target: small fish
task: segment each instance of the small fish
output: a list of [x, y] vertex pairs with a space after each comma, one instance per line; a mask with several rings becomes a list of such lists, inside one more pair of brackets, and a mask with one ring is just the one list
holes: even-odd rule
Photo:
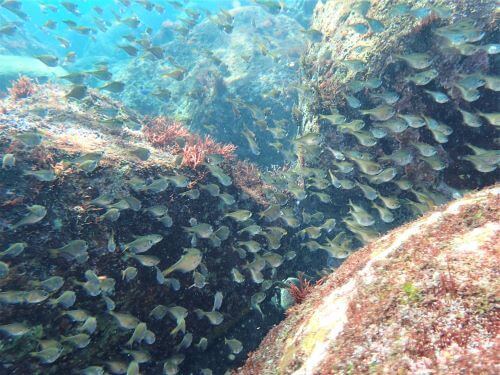
[[500, 126], [500, 112], [491, 113], [479, 112], [478, 111], [478, 115], [482, 117], [487, 120], [487, 122], [491, 125], [498, 127]]
[[37, 352], [30, 352], [30, 355], [39, 359], [42, 363], [46, 364], [50, 364], [54, 362], [59, 358], [63, 351], [63, 348], [62, 348], [58, 346], [56, 347], [50, 347]]
[[34, 205], [27, 207], [27, 208], [29, 212], [26, 216], [16, 223], [10, 228], [15, 229], [16, 229], [22, 226], [27, 225], [35, 224], [39, 222], [45, 217], [47, 213], [47, 209], [43, 206], [39, 205]]
[[182, 188], [186, 187], [189, 185], [190, 181], [187, 177], [181, 174], [178, 175], [165, 177], [168, 181], [172, 182], [175, 186], [175, 187]]
[[15, 167], [16, 161], [15, 155], [8, 153], [4, 155], [2, 159], [2, 169], [7, 170], [5, 169], [10, 169], [14, 167]]
[[151, 247], [163, 240], [163, 236], [156, 234], [149, 234], [151, 235], [139, 236], [133, 241], [124, 245], [124, 250], [129, 250], [136, 254], [141, 253], [148, 251]]
[[90, 201], [90, 204], [93, 205], [101, 207], [103, 207], [103, 208], [109, 205], [113, 202], [114, 198], [114, 196], [110, 194], [101, 194], [96, 198]]
[[208, 341], [207, 338], [203, 337], [201, 337], [199, 342], [197, 343], [199, 344], [195, 344], [195, 348], [196, 346], [200, 351], [204, 351], [206, 350], [208, 345]]
[[392, 210], [398, 209], [401, 205], [397, 197], [386, 197], [379, 194], [379, 197], [383, 202], [386, 207]]
[[137, 276], [138, 272], [137, 268], [133, 267], [128, 267], [120, 273], [122, 273], [122, 280], [126, 280], [124, 281], [129, 282], [132, 280]]
[[198, 267], [201, 262], [202, 258], [202, 254], [199, 249], [193, 248], [185, 248], [185, 254], [181, 256], [181, 258], [174, 264], [163, 271], [163, 275], [166, 276], [171, 273], [175, 271], [179, 271], [183, 273], [191, 272]]
[[426, 85], [432, 81], [432, 80], [438, 76], [438, 72], [434, 69], [424, 71], [420, 72], [408, 77], [407, 80], [412, 82], [416, 85], [418, 86], [422, 86]]
[[422, 117], [414, 115], [410, 115], [398, 114], [397, 116], [405, 120], [410, 127], [415, 128], [419, 128], [425, 126], [425, 121]]
[[380, 33], [384, 31], [385, 29], [385, 27], [383, 23], [378, 20], [366, 17], [365, 18], [370, 28], [373, 33]]
[[347, 59], [342, 61], [342, 64], [346, 66], [348, 69], [354, 73], [358, 73], [363, 71], [367, 68], [367, 64], [364, 62], [360, 60], [354, 59], [350, 59], [352, 60]]
[[99, 88], [100, 90], [104, 90], [109, 91], [113, 93], [119, 93], [123, 91], [125, 87], [125, 84], [122, 82], [117, 81], [113, 81]]
[[355, 205], [350, 199], [349, 201], [349, 205], [351, 208], [350, 212], [352, 216], [358, 224], [364, 227], [368, 227], [374, 224], [376, 222], [375, 221], [371, 215], [362, 207], [358, 205]]
[[66, 98], [73, 98], [79, 100], [83, 99], [87, 94], [87, 86], [79, 84], [75, 84], [77, 85], [72, 86], [71, 90], [66, 94]]
[[355, 23], [348, 25], [348, 26], [353, 29], [353, 31], [357, 33], [362, 35], [367, 33], [369, 31], [369, 27], [366, 24], [362, 23]]
[[450, 101], [450, 99], [447, 95], [443, 93], [438, 91], [424, 90], [424, 91], [432, 97], [434, 101], [440, 104], [446, 103]]
[[414, 146], [419, 152], [422, 156], [426, 157], [430, 157], [436, 154], [438, 152], [437, 151], [434, 146], [421, 142], [410, 142], [410, 144]]
[[432, 169], [438, 171], [442, 170], [446, 168], [446, 163], [442, 160], [436, 155], [433, 155], [429, 157], [422, 156], [421, 159], [425, 161]]
[[200, 188], [201, 189], [207, 191], [210, 195], [214, 197], [218, 197], [220, 194], [220, 189], [218, 185], [214, 184], [209, 184], [205, 185], [203, 184], [199, 184]]
[[372, 183], [377, 185], [380, 184], [388, 182], [395, 178], [397, 174], [397, 172], [396, 168], [387, 168], [381, 171], [379, 174], [375, 175], [368, 176], [368, 180]]
[[27, 243], [23, 242], [17, 242], [19, 243], [14, 243], [10, 245], [7, 249], [1, 252], [0, 253], [0, 258], [7, 257], [11, 257], [9, 258], [15, 257], [21, 254], [28, 245]]
[[0, 279], [6, 278], [9, 272], [9, 265], [6, 263], [2, 261], [0, 261]]
[[412, 68], [421, 70], [424, 69], [428, 68], [432, 63], [432, 59], [431, 58], [428, 54], [424, 53], [411, 53], [413, 54], [403, 55], [393, 55], [397, 58], [403, 60], [411, 66]]
[[143, 161], [147, 161], [149, 158], [151, 154], [151, 152], [149, 149], [142, 147], [138, 147], [129, 152], [134, 156], [135, 156], [141, 160]]
[[197, 237], [202, 238], [208, 238], [212, 235], [213, 231], [213, 227], [209, 224], [205, 223], [201, 223], [195, 225], [191, 227], [183, 227], [183, 228], [186, 232], [195, 234]]
[[391, 223], [394, 221], [394, 217], [392, 213], [386, 208], [378, 205], [374, 202], [373, 201], [372, 206], [373, 208], [377, 210], [382, 221], [386, 223]]
[[382, 167], [377, 163], [369, 160], [365, 160], [351, 156], [351, 158], [358, 166], [361, 171], [362, 172], [371, 176], [379, 174], [382, 171]]
[[84, 161], [76, 164], [77, 168], [82, 171], [87, 173], [91, 173], [98, 167], [99, 161], [100, 160], [86, 160]]
[[35, 177], [38, 181], [49, 182], [54, 181], [57, 177], [53, 170], [49, 169], [39, 169], [41, 170], [33, 171], [27, 170], [23, 171], [23, 175], [27, 176], [31, 176]]
[[135, 317], [132, 315], [125, 313], [113, 312], [115, 311], [110, 311], [109, 314], [113, 316], [116, 320], [118, 324], [121, 328], [129, 330], [134, 329], [135, 329], [138, 324], [139, 324], [139, 320]]
[[164, 318], [168, 311], [168, 309], [166, 306], [162, 305], [157, 305], [150, 313], [149, 315], [154, 317], [156, 320], [160, 320]]
[[482, 126], [482, 122], [480, 118], [475, 114], [464, 110], [460, 108], [458, 109], [461, 113], [465, 124], [470, 127], [477, 128]]
[[361, 101], [352, 95], [343, 94], [344, 97], [349, 107], [356, 109], [361, 107], [362, 105]]
[[104, 214], [99, 216], [98, 218], [98, 222], [107, 220], [108, 221], [113, 222], [117, 221], [120, 216], [120, 210], [116, 208], [109, 208]]
[[117, 47], [119, 48], [126, 52], [129, 56], [133, 56], [133, 57], [137, 56], [138, 50], [137, 48], [131, 45], [123, 45]]
[[67, 315], [73, 322], [84, 322], [89, 316], [87, 312], [83, 310], [78, 309], [76, 310], [71, 310], [65, 311], [64, 310], [63, 315]]
[[131, 255], [131, 257], [136, 260], [142, 265], [146, 267], [152, 267], [156, 266], [160, 263], [160, 259], [154, 256], [148, 255], [135, 254]]
[[232, 268], [231, 273], [233, 281], [234, 281], [237, 283], [243, 283], [245, 280], [245, 278], [243, 274], [236, 268]]
[[59, 276], [52, 276], [47, 279], [40, 282], [36, 282], [35, 284], [39, 284], [42, 288], [51, 293], [58, 291], [64, 284], [64, 278], [63, 278]]
[[57, 298], [56, 298], [49, 300], [49, 304], [53, 306], [59, 305], [64, 308], [66, 309], [74, 305], [74, 304], [76, 300], [76, 296], [75, 292], [71, 291], [65, 291]]
[[1, 26], [0, 27], [0, 35], [6, 35], [10, 36], [14, 35], [17, 31], [18, 30], [17, 26], [13, 23], [8, 23]]
[[405, 191], [411, 189], [413, 185], [410, 181], [405, 179], [403, 179], [399, 180], [393, 181], [400, 189]]
[[236, 210], [238, 211], [233, 211], [225, 214], [224, 217], [229, 217], [238, 222], [243, 222], [247, 220], [252, 216], [252, 212], [247, 210]]
[[222, 168], [214, 164], [205, 164], [208, 169], [213, 176], [216, 177], [219, 182], [220, 183], [224, 186], [229, 186], [232, 184], [232, 180], [229, 175], [226, 174]]
[[214, 298], [214, 304], [212, 310], [212, 311], [219, 310], [222, 304], [223, 299], [223, 295], [222, 292], [219, 291], [215, 293]]
[[182, 196], [188, 197], [189, 199], [193, 200], [197, 200], [200, 196], [200, 191], [197, 189], [191, 189], [187, 191], [180, 194]]
[[167, 214], [166, 214], [159, 218], [158, 217], [158, 221], [163, 224], [166, 228], [170, 228], [173, 224], [173, 219]]
[[400, 149], [400, 150], [395, 151], [390, 155], [386, 155], [379, 158], [379, 160], [389, 160], [393, 161], [396, 165], [402, 166], [406, 166], [412, 162], [413, 158], [412, 154], [408, 151], [404, 149]]
[[84, 375], [104, 375], [105, 373], [104, 368], [100, 366], [90, 366], [80, 371]]
[[51, 55], [46, 54], [44, 55], [40, 55], [34, 56], [35, 58], [39, 60], [46, 65], [50, 67], [55, 67], [57, 66], [59, 61], [58, 57]]
[[224, 204], [229, 206], [234, 204], [236, 201], [234, 197], [230, 194], [226, 193], [222, 193], [220, 194], [219, 195], [220, 200], [221, 199]]
[[345, 116], [338, 113], [333, 113], [329, 115], [320, 115], [320, 119], [322, 119], [326, 120], [332, 124], [333, 125], [338, 125], [342, 124], [346, 122], [346, 118]]
[[176, 80], [177, 81], [181, 81], [185, 78], [186, 72], [186, 70], [184, 69], [174, 69], [162, 74], [162, 78], [172, 78]]
[[127, 342], [125, 345], [129, 346], [133, 346], [134, 342], [141, 343], [144, 339], [147, 331], [147, 327], [146, 323], [142, 322], [141, 322], [137, 324], [131, 337]]
[[293, 142], [301, 145], [308, 146], [316, 146], [320, 144], [322, 138], [320, 134], [314, 132], [310, 132], [295, 139]]
[[89, 335], [84, 333], [80, 333], [72, 336], [65, 336], [61, 335], [61, 342], [67, 342], [79, 349], [80, 349], [84, 348], [88, 346], [91, 340], [90, 336]]
[[194, 309], [194, 313], [197, 315], [198, 319], [203, 319], [201, 318], [206, 317], [212, 325], [218, 325], [222, 323], [224, 319], [224, 317], [221, 312], [215, 311], [209, 311], [207, 312], [200, 309]]
[[371, 94], [372, 97], [382, 99], [386, 104], [391, 105], [395, 104], [399, 99], [400, 97], [398, 93], [391, 91], [383, 91], [385, 92]]
[[239, 340], [235, 339], [229, 339], [225, 338], [224, 341], [225, 344], [228, 345], [228, 346], [233, 354], [238, 354], [242, 351], [243, 347], [242, 343]]
[[369, 200], [375, 200], [378, 196], [378, 194], [376, 190], [370, 186], [365, 184], [359, 183], [361, 182], [356, 182], [356, 184], [362, 191], [364, 196]]
[[49, 254], [53, 257], [62, 257], [67, 260], [71, 260], [75, 259], [81, 262], [88, 260], [88, 255], [87, 251], [88, 247], [87, 242], [83, 240], [73, 240], [68, 243], [61, 248], [51, 249], [49, 250]]
[[10, 337], [19, 337], [24, 335], [30, 331], [32, 329], [26, 325], [22, 323], [12, 323], [8, 324], [0, 325], [0, 332]]
[[114, 310], [116, 306], [114, 301], [112, 299], [107, 296], [103, 295], [102, 297], [106, 305], [106, 310], [109, 312]]
[[394, 116], [395, 112], [395, 110], [392, 106], [386, 105], [381, 105], [379, 106], [371, 109], [365, 110], [361, 110], [361, 113], [365, 115], [370, 115], [374, 120], [381, 121], [385, 121], [389, 119]]

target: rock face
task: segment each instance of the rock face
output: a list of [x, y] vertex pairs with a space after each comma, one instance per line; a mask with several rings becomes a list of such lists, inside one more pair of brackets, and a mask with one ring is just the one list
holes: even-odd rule
[[[199, 373], [201, 368], [211, 368], [217, 375], [243, 364], [247, 352], [255, 348], [269, 329], [283, 318], [282, 308], [273, 299], [272, 280], [282, 280], [302, 270], [305, 264], [322, 268], [326, 257], [291, 251], [298, 229], [277, 221], [271, 223], [257, 214], [269, 205], [259, 169], [254, 165], [231, 157], [220, 161], [218, 166], [210, 171], [206, 165], [189, 166], [179, 162], [179, 156], [196, 155], [207, 143], [197, 142], [187, 148], [180, 147], [182, 133], [173, 133], [164, 128], [153, 128], [150, 119], [140, 115], [95, 90], [89, 89], [86, 97], [79, 101], [67, 98], [67, 89], [51, 84], [31, 84], [29, 91], [24, 84], [0, 102], [0, 280], [0, 373], [73, 373], [92, 365], [104, 365], [109, 359], [130, 363], [128, 343], [133, 331], [120, 325], [110, 312], [131, 314], [133, 322], [145, 322], [156, 339], [132, 348], [145, 351], [148, 361], [140, 364], [141, 373], [161, 374], [164, 361], [175, 361], [175, 370], [181, 373]], [[78, 349], [62, 339], [80, 333], [78, 324], [62, 313], [69, 309], [83, 310], [96, 319], [97, 327], [86, 347]], [[263, 232], [255, 241], [259, 248], [273, 248], [259, 256], [243, 250], [244, 241], [249, 243], [252, 237], [240, 230], [244, 227], [225, 214], [244, 209], [250, 211]], [[204, 249], [198, 284], [193, 273], [174, 271], [164, 278], [161, 271], [174, 264], [184, 255], [183, 248]], [[178, 323], [168, 315], [150, 315], [158, 305], [186, 308], [185, 335], [173, 331]], [[44, 365], [34, 354], [45, 340], [56, 340], [63, 353], [53, 363]], [[197, 308], [210, 312], [216, 292], [223, 292], [223, 304], [219, 311], [224, 319], [216, 324], [197, 317]], [[163, 239], [146, 251], [135, 254], [126, 246], [142, 235], [160, 235]], [[57, 255], [60, 248], [73, 241], [85, 241], [87, 249], [78, 254]], [[41, 219], [29, 225], [17, 225], [34, 206], [43, 206], [45, 213]], [[23, 323], [29, 329], [15, 339], [4, 335], [5, 324]], [[54, 306], [49, 300], [58, 298], [64, 292], [75, 292], [76, 300], [72, 306]], [[40, 290], [39, 283], [54, 276], [61, 277], [64, 283], [60, 290]], [[232, 355], [223, 338], [239, 339], [245, 347]], [[13, 257], [4, 253], [12, 245], [27, 243], [27, 250]], [[248, 269], [249, 260], [266, 258], [255, 277]], [[266, 299], [257, 310], [252, 295], [267, 289]], [[99, 290], [85, 282], [90, 271], [99, 277]], [[191, 227], [195, 221], [206, 226], [198, 236]], [[124, 271], [136, 268], [137, 274], [129, 281], [125, 276]], [[168, 134], [171, 139], [170, 149], [161, 144]], [[186, 131], [183, 143], [194, 137]], [[187, 339], [194, 345], [184, 349]], [[204, 347], [202, 338], [208, 340], [208, 346]], [[28, 299], [26, 293], [36, 294]]]
[[[410, 220], [414, 213], [421, 214], [433, 204], [441, 204], [465, 191], [483, 188], [496, 182], [495, 172], [499, 164], [498, 159], [492, 162], [489, 168], [479, 164], [473, 150], [478, 147], [494, 154], [498, 146], [497, 127], [480, 115], [498, 112], [498, 87], [489, 86], [483, 78], [498, 81], [497, 55], [487, 47], [496, 39], [495, 1], [415, 1], [405, 7], [392, 0], [347, 2], [338, 0], [318, 2], [311, 26], [322, 33], [322, 39], [310, 44], [302, 60], [304, 87], [300, 96], [301, 129], [303, 134], [313, 133], [320, 141], [299, 151], [302, 166], [322, 169], [332, 182], [329, 193], [335, 206], [329, 205], [325, 207], [337, 221], [337, 229], [352, 233], [365, 244], [377, 233], [383, 233]], [[375, 219], [368, 236], [360, 223], [348, 220], [351, 202], [366, 209]], [[450, 30], [464, 29], [466, 43], [450, 41]], [[408, 59], [417, 57], [426, 61], [422, 64], [409, 63]], [[387, 206], [385, 197], [392, 197], [400, 203]], [[483, 80], [471, 86], [468, 82], [479, 76]], [[366, 193], [366, 186], [377, 191], [371, 195]], [[381, 205], [391, 210], [384, 213], [379, 209]], [[436, 93], [444, 96], [436, 101]], [[328, 120], [330, 114], [337, 120]], [[422, 81], [427, 74], [431, 78]]]
[[238, 374], [298, 374], [423, 373], [470, 373], [493, 374], [497, 372], [498, 334], [498, 310], [495, 306], [495, 288], [499, 264], [500, 220], [498, 209], [500, 201], [500, 188], [496, 186], [467, 196], [427, 214], [420, 219], [393, 231], [354, 254], [338, 269], [319, 283], [302, 304], [292, 307], [288, 312], [288, 317], [268, 334], [257, 351], [252, 354], [244, 367], [238, 370]]

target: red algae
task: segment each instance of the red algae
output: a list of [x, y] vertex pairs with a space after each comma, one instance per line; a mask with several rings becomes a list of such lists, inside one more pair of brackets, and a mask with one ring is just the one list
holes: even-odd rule
[[18, 80], [12, 82], [12, 86], [8, 90], [10, 97], [14, 100], [23, 99], [28, 97], [32, 95], [36, 90], [36, 85], [29, 77], [25, 76], [21, 76]]
[[147, 122], [143, 132], [146, 140], [154, 146], [168, 151], [174, 155], [182, 155], [182, 160], [181, 165], [192, 169], [196, 169], [205, 162], [208, 156], [213, 154], [220, 155], [225, 159], [233, 159], [235, 156], [236, 146], [231, 144], [225, 144], [219, 143], [209, 136], [203, 138], [196, 134], [190, 132], [182, 123], [163, 116], [159, 116]]
[[[497, 290], [494, 286], [499, 267], [498, 257], [499, 229], [499, 189], [491, 188], [483, 192], [476, 192], [448, 205], [436, 208], [417, 221], [404, 225], [352, 255], [346, 262], [320, 285], [315, 286], [304, 301], [288, 310], [286, 319], [270, 332], [257, 351], [250, 355], [246, 365], [239, 370], [241, 374], [289, 374], [295, 371], [311, 374], [368, 373], [449, 373], [494, 374], [499, 352], [498, 333], [500, 318], [495, 302]], [[333, 327], [342, 326], [338, 334], [327, 340], [319, 343], [324, 322], [317, 321], [319, 309], [336, 311], [334, 307], [324, 305], [333, 296], [350, 284], [356, 286], [348, 292], [347, 308], [343, 319], [331, 314]], [[258, 372], [251, 371], [258, 364]]]

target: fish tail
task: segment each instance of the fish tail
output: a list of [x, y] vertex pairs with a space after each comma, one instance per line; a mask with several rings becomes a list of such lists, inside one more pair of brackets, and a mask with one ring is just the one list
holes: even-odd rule
[[172, 267], [170, 267], [166, 269], [161, 273], [165, 276], [166, 276], [173, 272], [174, 268]]

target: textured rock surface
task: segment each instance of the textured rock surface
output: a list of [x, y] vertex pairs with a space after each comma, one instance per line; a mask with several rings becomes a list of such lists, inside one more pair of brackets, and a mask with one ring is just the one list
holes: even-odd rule
[[[222, 31], [213, 22], [206, 20], [197, 25], [186, 39], [175, 40], [166, 44], [165, 52], [177, 66], [187, 69], [185, 76], [180, 82], [172, 78], [161, 78], [163, 73], [174, 70], [173, 65], [145, 60], [134, 60], [117, 77], [129, 83], [123, 95], [124, 102], [131, 107], [150, 114], [167, 113], [187, 122], [191, 129], [210, 134], [222, 141], [241, 145], [240, 156], [255, 158], [248, 150], [242, 130], [245, 126], [256, 133], [261, 152], [260, 159], [269, 154], [276, 161], [277, 152], [268, 145], [269, 135], [262, 124], [257, 126], [256, 121], [287, 120], [286, 130], [291, 130], [291, 109], [296, 97], [293, 85], [298, 83], [298, 66], [296, 62], [305, 48], [305, 38], [302, 32], [303, 27], [291, 17], [282, 14], [273, 15], [256, 6], [235, 8], [230, 12], [234, 19], [234, 30], [229, 34]], [[156, 92], [159, 88], [171, 91], [170, 100], [152, 100], [148, 92]]]
[[[350, 200], [355, 204], [360, 204], [374, 216], [378, 216], [372, 203], [379, 204], [382, 197], [395, 197], [400, 203], [400, 207], [392, 211], [395, 220], [376, 220], [371, 229], [381, 233], [410, 220], [415, 212], [422, 213], [429, 208], [428, 203], [441, 204], [465, 191], [482, 188], [495, 183], [496, 164], [488, 171], [481, 171], [467, 160], [472, 153], [470, 145], [487, 150], [498, 149], [497, 128], [480, 118], [478, 125], [472, 126], [464, 121], [462, 110], [474, 114], [499, 112], [498, 87], [491, 91], [486, 85], [477, 89], [477, 98], [466, 100], [458, 87], [462, 78], [478, 76], [498, 77], [497, 55], [487, 53], [484, 46], [497, 40], [498, 27], [495, 21], [495, 2], [490, 0], [480, 1], [422, 1], [408, 2], [408, 10], [396, 16], [394, 7], [404, 2], [383, 0], [371, 2], [371, 6], [363, 17], [352, 2], [330, 0], [317, 3], [311, 27], [318, 30], [324, 35], [320, 41], [310, 44], [302, 60], [304, 86], [309, 88], [301, 91], [299, 109], [303, 134], [318, 133], [320, 147], [311, 147], [299, 152], [303, 166], [321, 169], [336, 179], [328, 191], [335, 206], [325, 205], [337, 222], [337, 229], [343, 228], [359, 236], [359, 229], [345, 221]], [[446, 38], [440, 36], [438, 29], [450, 26], [470, 25], [479, 36], [467, 53], [448, 43]], [[429, 57], [430, 64], [424, 69], [434, 69], [436, 77], [425, 84], [417, 85], [408, 78], [425, 70], [414, 68], [397, 56], [419, 53]], [[376, 189], [379, 197], [371, 200], [358, 188], [360, 183]], [[436, 152], [432, 158], [424, 156], [415, 146], [416, 142], [428, 145]], [[337, 113], [344, 119], [346, 124], [334, 125], [320, 116]], [[370, 174], [360, 166], [359, 158], [372, 161], [378, 169]], [[442, 92], [449, 99], [439, 104], [430, 96], [429, 91]], [[408, 115], [421, 119], [421, 126], [410, 126], [403, 118]], [[390, 115], [375, 117], [368, 112], [377, 108], [386, 108]], [[396, 95], [396, 101], [388, 105], [379, 95], [389, 93]], [[332, 150], [342, 151], [347, 162], [342, 169], [338, 158]], [[376, 32], [369, 28], [369, 20], [381, 23]], [[354, 30], [352, 25], [364, 25], [367, 31], [363, 33]], [[361, 124], [360, 129], [353, 130], [355, 123]], [[408, 159], [397, 160], [399, 154]]]
[[287, 319], [271, 331], [238, 374], [279, 374], [400, 373], [470, 373], [493, 374], [497, 372], [495, 356], [498, 351], [498, 310], [495, 305], [495, 297], [499, 264], [500, 220], [498, 209], [500, 201], [500, 187], [492, 187], [465, 197], [427, 214], [422, 218], [395, 230], [354, 254], [336, 271], [315, 288], [306, 301], [290, 310]]

